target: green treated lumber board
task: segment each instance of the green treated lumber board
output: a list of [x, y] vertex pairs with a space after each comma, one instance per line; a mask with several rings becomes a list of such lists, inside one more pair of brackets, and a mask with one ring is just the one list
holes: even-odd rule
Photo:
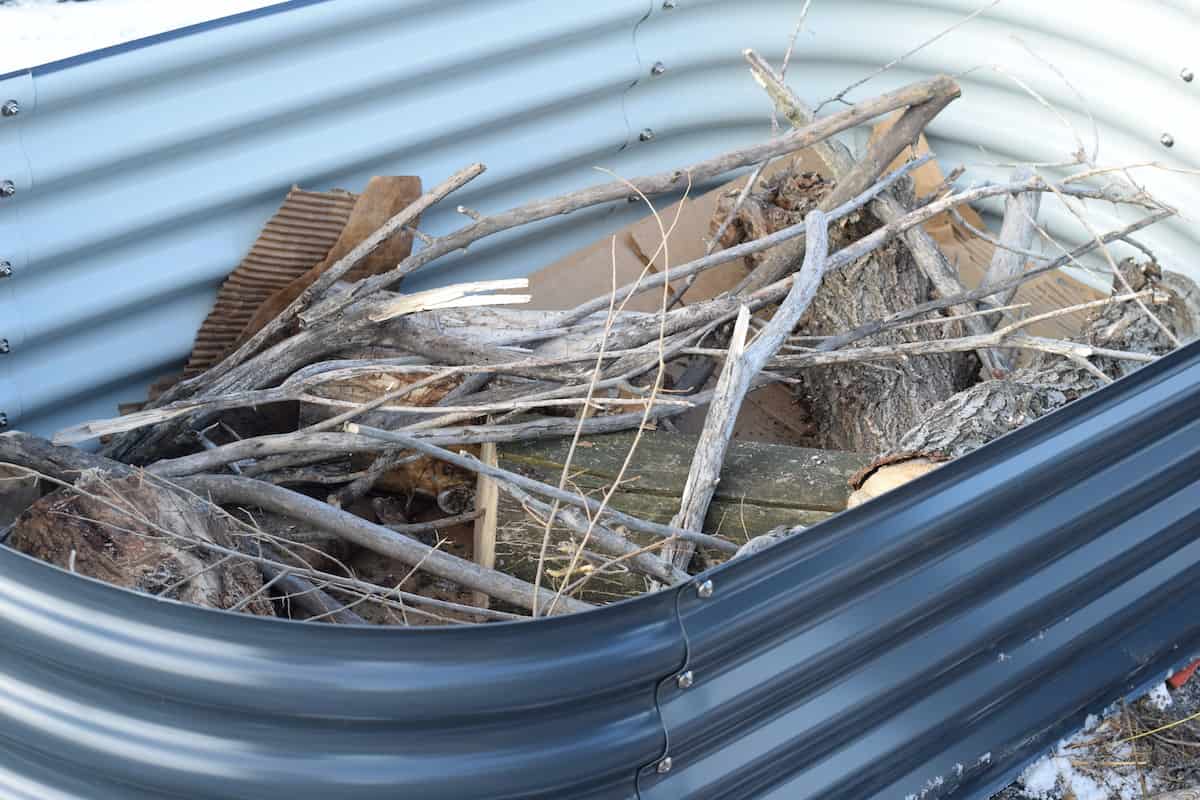
[[[717, 492], [706, 519], [704, 530], [740, 544], [778, 526], [813, 525], [844, 508], [850, 489], [847, 479], [870, 461], [870, 456], [749, 442], [735, 442], [730, 447]], [[661, 432], [645, 432], [618, 492], [610, 500], [611, 507], [654, 522], [668, 523], [677, 512], [697, 437]], [[501, 492], [497, 513], [497, 568], [527, 580], [534, 581], [543, 535], [543, 524], [526, 513], [516, 502]], [[634, 439], [632, 432], [584, 437], [575, 453], [570, 470], [570, 484], [598, 499], [614, 481]], [[498, 446], [499, 466], [557, 486], [570, 440], [546, 440]], [[602, 603], [637, 595], [647, 589], [645, 578], [617, 565], [593, 577], [579, 598]], [[564, 578], [577, 579], [581, 573], [563, 575], [580, 536], [557, 524], [552, 530], [547, 552], [545, 584], [556, 588]], [[642, 547], [656, 542], [656, 538], [618, 529]], [[702, 550], [703, 557], [719, 556]]]
[[[714, 501], [720, 504], [729, 503], [831, 512], [842, 510], [851, 491], [847, 479], [872, 460], [870, 455], [802, 448], [755, 442], [734, 442], [730, 445]], [[677, 498], [681, 497], [696, 445], [697, 437], [656, 431], [644, 433], [630, 466], [626, 471], [620, 493], [647, 494]], [[582, 437], [571, 466], [571, 477], [582, 489], [609, 486], [616, 477], [635, 437], [633, 432]], [[500, 445], [501, 466], [556, 484], [570, 445], [569, 438]]]

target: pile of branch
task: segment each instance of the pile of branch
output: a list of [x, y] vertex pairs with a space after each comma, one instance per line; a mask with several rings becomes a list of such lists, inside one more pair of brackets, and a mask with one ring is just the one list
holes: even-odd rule
[[[1170, 350], [1192, 331], [1185, 297], [1150, 267], [1127, 266], [1110, 298], [1054, 312], [1094, 311], [1096, 322], [1079, 341], [1033, 336], [1011, 300], [1019, 285], [1174, 214], [1137, 187], [1046, 180], [1030, 170], [1004, 182], [914, 198], [908, 174], [930, 157], [904, 159], [929, 122], [961, 93], [950, 77], [921, 81], [817, 119], [764, 60], [747, 51], [750, 70], [794, 129], [767, 141], [660, 174], [617, 180], [486, 216], [461, 208], [469, 223], [434, 239], [413, 230], [418, 216], [485, 172], [482, 164], [469, 165], [414, 201], [326, 268], [222, 360], [126, 416], [86, 423], [58, 433], [55, 445], [18, 432], [0, 436], [0, 462], [21, 477], [38, 476], [47, 492], [12, 524], [9, 544], [68, 568], [165, 596], [226, 608], [336, 622], [475, 622], [581, 611], [588, 576], [619, 567], [644, 577], [647, 589], [681, 582], [716, 559], [733, 557], [742, 541], [704, 529], [737, 418], [749, 393], [769, 384], [791, 386], [813, 423], [815, 447], [879, 456], [860, 482], [901, 461], [933, 464], [955, 457]], [[756, 165], [810, 148], [829, 169], [823, 178], [786, 171], [757, 187], [753, 179], [713, 224], [724, 247], [686, 264], [664, 266], [569, 310], [527, 311], [523, 280], [481, 282], [404, 295], [395, 290], [402, 278], [495, 234], [594, 206], [675, 194]], [[696, 408], [706, 415], [678, 510], [669, 521], [640, 518], [611, 505], [641, 433]], [[497, 491], [521, 504], [544, 530], [539, 561], [531, 581], [497, 570], [489, 558], [457, 554], [448, 532], [474, 522], [475, 549], [489, 546], [483, 496]], [[1065, 201], [1098, 200], [1144, 208], [1142, 220], [1026, 269], [1042, 195]], [[925, 227], [930, 221], [989, 197], [1007, 198], [1009, 209], [983, 286], [969, 291]], [[573, 487], [570, 465], [583, 436], [637, 431], [625, 463], [608, 489], [592, 496]], [[496, 464], [493, 445], [556, 438], [572, 442], [558, 483], [537, 480]], [[740, 285], [720, 295], [677, 307], [672, 286], [740, 258], [754, 266]], [[415, 235], [424, 245], [392, 268], [347, 282], [356, 267], [397, 237]], [[856, 159], [833, 136], [895, 111], [900, 119]], [[544, 565], [554, 525], [573, 531], [569, 568], [553, 575]], [[649, 291], [663, 298], [658, 312], [628, 311], [628, 298]], [[297, 409], [284, 430], [261, 414], [270, 408]], [[98, 455], [70, 447], [97, 438], [106, 442]]]

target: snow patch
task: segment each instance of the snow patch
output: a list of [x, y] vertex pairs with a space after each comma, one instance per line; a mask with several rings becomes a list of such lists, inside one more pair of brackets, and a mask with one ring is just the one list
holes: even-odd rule
[[0, 74], [16, 71], [210, 20], [274, 4], [281, 0], [204, 0], [200, 2], [184, 2], [180, 0], [94, 0], [84, 3], [60, 3], [55, 0], [8, 0], [0, 3], [0, 28], [4, 33], [4, 40], [0, 48]]
[[1165, 683], [1162, 683], [1155, 686], [1147, 695], [1147, 702], [1159, 711], [1164, 711], [1173, 705], [1173, 700]]

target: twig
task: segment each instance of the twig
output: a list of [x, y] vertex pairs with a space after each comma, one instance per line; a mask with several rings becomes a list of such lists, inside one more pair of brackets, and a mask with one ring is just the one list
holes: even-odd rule
[[[813, 209], [806, 217], [806, 240], [808, 245], [803, 264], [787, 296], [768, 324], [753, 342], [743, 350], [750, 312], [744, 305], [739, 312], [727, 359], [716, 389], [716, 397], [710, 407], [682, 495], [681, 507], [672, 524], [684, 528], [698, 528], [702, 526], [716, 488], [735, 422], [753, 377], [763, 369], [791, 333], [816, 294], [826, 270], [828, 247], [827, 217], [820, 209]], [[695, 548], [688, 542], [678, 542], [663, 554], [678, 567], [685, 567]]]
[[[737, 150], [679, 169], [629, 181], [643, 194], [652, 195], [681, 191], [690, 183], [699, 183], [728, 172], [760, 162], [770, 157], [802, 149], [883, 114], [928, 100], [943, 93], [952, 82], [943, 76], [917, 83], [863, 102], [777, 139]], [[406, 275], [442, 256], [466, 247], [488, 236], [516, 227], [603, 203], [624, 200], [631, 195], [628, 185], [620, 180], [604, 185], [576, 191], [560, 197], [534, 202], [475, 222], [452, 234], [440, 238], [432, 245], [409, 257], [394, 270], [362, 281], [346, 296], [323, 303], [299, 315], [302, 324], [311, 326], [317, 321], [338, 313], [356, 300], [393, 284]]]
[[[833, 351], [852, 343], [903, 324], [912, 319], [947, 308], [987, 298], [1001, 289], [1014, 288], [1029, 280], [1072, 263], [1098, 246], [1097, 242], [1093, 241], [1083, 245], [1045, 265], [1027, 271], [1018, 277], [990, 288], [982, 288], [930, 301], [894, 314], [882, 319], [869, 322], [851, 331], [827, 338], [815, 348], [820, 352]], [[1148, 227], [1173, 215], [1173, 211], [1161, 210], [1116, 231], [1111, 232], [1101, 237], [1101, 242], [1110, 243], [1138, 230]]]
[[609, 517], [616, 523], [637, 531], [661, 537], [678, 537], [726, 552], [736, 552], [736, 546], [722, 539], [695, 531], [685, 530], [640, 519], [611, 508], [602, 508], [599, 501], [557, 488], [498, 467], [492, 467], [467, 454], [455, 453], [422, 440], [403, 434], [352, 423], [346, 426], [349, 433], [390, 442], [421, 452], [448, 463], [476, 472], [480, 472], [502, 482], [585, 509], [592, 513]]
[[[444, 552], [435, 550], [427, 545], [298, 493], [251, 479], [232, 476], [201, 475], [176, 480], [180, 485], [199, 495], [210, 497], [217, 503], [247, 505], [261, 508], [331, 532], [356, 544], [408, 564], [421, 563], [426, 571], [468, 588], [525, 608], [533, 606], [533, 586], [519, 579], [491, 570]], [[569, 605], [564, 611], [581, 611], [591, 607], [587, 603]], [[544, 603], [553, 596], [547, 592]]]
[[[582, 535], [590, 529], [591, 545], [597, 550], [627, 560], [631, 568], [667, 584], [675, 584], [687, 581], [690, 577], [687, 573], [674, 567], [659, 557], [639, 547], [618, 533], [585, 518], [573, 509], [558, 506], [554, 521]], [[543, 521], [548, 519], [554, 507], [537, 499], [512, 483], [500, 482], [500, 489], [522, 505], [527, 511]]]
[[458, 171], [444, 182], [422, 196], [393, 217], [334, 264], [321, 275], [284, 310], [231, 354], [202, 374], [179, 384], [158, 400], [159, 405], [194, 393], [244, 362], [287, 328], [312, 299], [319, 298], [334, 284], [392, 237], [410, 224], [421, 214], [445, 197], [480, 175], [487, 169], [482, 163], [476, 163]]
[[848, 86], [832, 97], [821, 102], [814, 111], [818, 112], [828, 105], [835, 102], [846, 102], [845, 97], [848, 93], [890, 70], [915, 54], [999, 4], [1002, 0], [993, 0], [992, 2], [976, 10], [966, 17], [894, 59], [865, 77]]

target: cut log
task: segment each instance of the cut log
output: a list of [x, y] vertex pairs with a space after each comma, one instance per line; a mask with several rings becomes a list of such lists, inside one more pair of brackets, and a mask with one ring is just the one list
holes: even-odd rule
[[[703, 530], [740, 544], [776, 528], [814, 524], [845, 508], [850, 489], [847, 480], [867, 463], [870, 456], [750, 442], [732, 442]], [[646, 432], [625, 475], [624, 485], [612, 496], [611, 507], [652, 521], [668, 523], [678, 510], [697, 441], [696, 437], [658, 432]], [[498, 507], [496, 568], [532, 582], [536, 573], [545, 522], [528, 514], [521, 505], [502, 491]], [[583, 437], [573, 457], [570, 472], [572, 487], [596, 497], [614, 481], [633, 441], [633, 432]], [[558, 483], [570, 440], [549, 440], [499, 446], [499, 466], [548, 483]], [[573, 575], [564, 574], [582, 537], [576, 532], [558, 524], [552, 530], [546, 565], [551, 587], [573, 582], [613, 557], [585, 553]], [[594, 602], [614, 601], [646, 591], [646, 577], [618, 563], [590, 578], [580, 598]], [[665, 541], [616, 527], [612, 528], [643, 548]], [[719, 555], [702, 547], [701, 553], [710, 561]]]
[[[931, 407], [925, 416], [901, 437], [898, 443], [851, 480], [857, 490], [849, 503], [855, 506], [930, 471], [941, 462], [957, 458], [1054, 410], [1101, 386], [1105, 377], [1081, 364], [1055, 357], [1041, 357], [1001, 379], [983, 381]], [[1165, 273], [1155, 264], [1127, 260], [1119, 266], [1135, 291], [1153, 290], [1160, 296], [1150, 308], [1183, 343], [1200, 334], [1200, 289], [1190, 279], [1173, 273]], [[1159, 327], [1134, 303], [1114, 303], [1103, 307], [1089, 320], [1082, 339], [1096, 347], [1162, 356], [1174, 347]], [[1096, 356], [1091, 363], [1111, 379], [1120, 378], [1137, 368], [1140, 362]], [[1114, 282], [1113, 295], [1120, 295], [1126, 290], [1121, 281]]]
[[[1150, 306], [1159, 319], [1185, 344], [1200, 335], [1200, 287], [1190, 279], [1180, 274], [1164, 271], [1154, 262], [1139, 263], [1132, 259], [1126, 259], [1119, 266], [1134, 291], [1154, 290], [1163, 294], [1162, 301]], [[1159, 327], [1136, 304], [1124, 303], [1104, 307], [1090, 319], [1085, 332], [1084, 340], [1090, 345], [1160, 356], [1172, 350], [1174, 346]], [[1100, 357], [1094, 363], [1112, 378], [1122, 377], [1138, 367], [1139, 363]], [[1119, 281], [1114, 281], [1114, 294], [1126, 291]]]
[[[814, 428], [811, 444], [823, 449], [859, 452], [883, 452], [892, 448], [904, 433], [921, 419], [928, 409], [965, 386], [971, 374], [963, 355], [942, 354], [881, 365], [850, 364], [809, 368], [802, 371], [799, 393]], [[826, 274], [821, 287], [796, 332], [815, 336], [834, 335], [927, 301], [933, 289], [903, 242], [894, 242], [870, 256]], [[759, 236], [797, 223], [834, 185], [808, 173], [796, 174], [786, 169], [764, 182], [762, 190], [748, 198], [724, 244], [734, 244], [738, 236]], [[851, 243], [880, 225], [867, 211], [830, 227], [831, 252]], [[927, 327], [888, 331], [868, 338], [867, 345], [889, 345], [955, 334]]]

